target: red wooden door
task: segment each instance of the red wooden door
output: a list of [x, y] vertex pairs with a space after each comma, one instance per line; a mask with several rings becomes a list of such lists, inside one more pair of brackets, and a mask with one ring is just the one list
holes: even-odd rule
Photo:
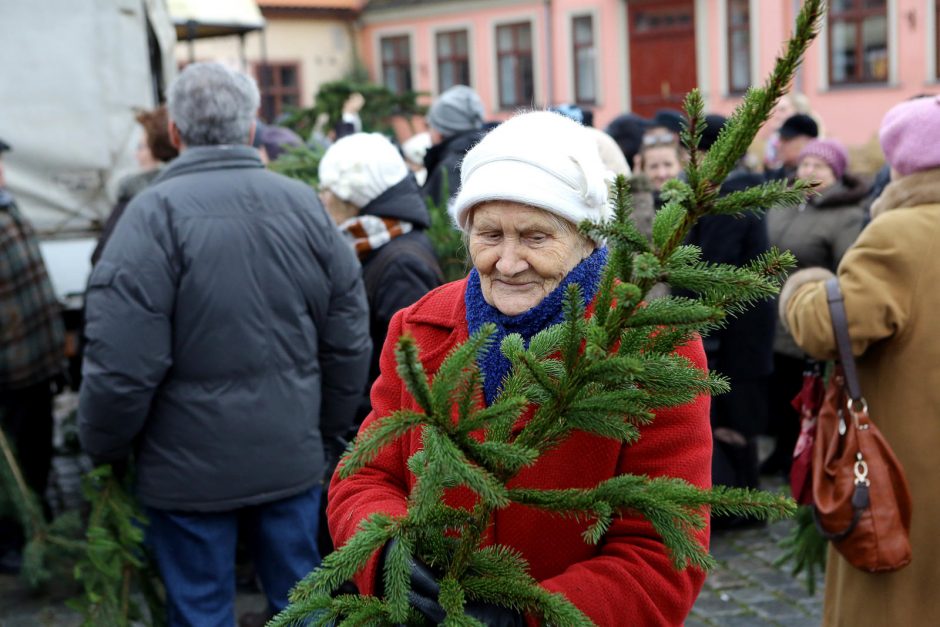
[[653, 115], [657, 109], [666, 108], [680, 109], [686, 93], [696, 86], [695, 23], [694, 0], [629, 0], [627, 4], [629, 19], [632, 112], [648, 117]]

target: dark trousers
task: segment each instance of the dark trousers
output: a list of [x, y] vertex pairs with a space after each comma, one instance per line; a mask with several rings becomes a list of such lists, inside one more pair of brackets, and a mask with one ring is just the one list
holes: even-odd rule
[[248, 534], [247, 543], [252, 547], [254, 563], [271, 610], [278, 612], [288, 605], [287, 595], [294, 584], [319, 565], [320, 557], [317, 551], [317, 524], [321, 487], [317, 486], [298, 495], [286, 499], [224, 512], [179, 512], [148, 508], [147, 540], [163, 580], [167, 595], [167, 615], [169, 627], [231, 627], [234, 623], [235, 577], [235, 555], [239, 528]]
[[[53, 451], [53, 383], [51, 379], [31, 386], [10, 390], [0, 390], [0, 425], [13, 448], [26, 483], [42, 504], [49, 476]], [[21, 548], [24, 541], [23, 533], [16, 518], [0, 518], [0, 553], [8, 550]]]
[[777, 353], [774, 353], [774, 372], [771, 378], [769, 393], [769, 417], [768, 434], [774, 437], [776, 441], [775, 448], [765, 464], [764, 469], [769, 475], [778, 472], [788, 473], [792, 463], [792, 456], [800, 428], [799, 413], [792, 407], [791, 402], [801, 389], [803, 373], [807, 366], [806, 360]]

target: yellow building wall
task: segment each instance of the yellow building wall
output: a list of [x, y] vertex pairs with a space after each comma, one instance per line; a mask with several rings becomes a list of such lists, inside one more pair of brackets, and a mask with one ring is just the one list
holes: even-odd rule
[[[355, 59], [352, 25], [344, 20], [295, 18], [287, 19], [267, 18], [266, 34], [267, 61], [271, 63], [297, 63], [300, 67], [301, 106], [311, 106], [321, 84], [341, 78], [351, 70]], [[234, 67], [241, 67], [239, 37], [224, 37], [211, 39], [197, 40], [193, 43], [195, 61], [218, 61]], [[262, 46], [260, 33], [245, 34], [245, 55], [248, 67], [244, 69], [254, 76], [254, 64], [259, 63], [262, 57]], [[190, 58], [190, 47], [187, 41], [179, 41], [174, 54], [179, 63], [187, 63]]]

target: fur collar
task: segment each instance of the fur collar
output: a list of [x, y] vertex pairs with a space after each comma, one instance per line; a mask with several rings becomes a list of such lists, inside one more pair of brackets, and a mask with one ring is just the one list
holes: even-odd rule
[[898, 179], [889, 184], [871, 207], [872, 220], [887, 211], [898, 208], [907, 208], [922, 205], [940, 203], [940, 168], [918, 172]]

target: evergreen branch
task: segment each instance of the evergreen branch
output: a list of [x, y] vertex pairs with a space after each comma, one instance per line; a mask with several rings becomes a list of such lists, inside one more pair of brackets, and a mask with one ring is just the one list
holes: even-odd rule
[[795, 577], [804, 571], [807, 593], [811, 596], [815, 594], [817, 577], [819, 573], [825, 573], [828, 546], [829, 542], [819, 533], [813, 518], [812, 505], [799, 507], [795, 517], [795, 526], [791, 529], [789, 534], [779, 542], [778, 546], [784, 550], [783, 554], [772, 563], [776, 567], [786, 566], [788, 562], [792, 562], [791, 575]]
[[344, 545], [324, 558], [318, 568], [303, 578], [291, 591], [289, 597], [291, 603], [299, 603], [320, 595], [329, 595], [362, 569], [375, 552], [387, 542], [398, 534], [399, 523], [389, 515], [374, 513], [360, 523], [356, 534]]
[[724, 312], [719, 308], [711, 306], [692, 299], [675, 296], [667, 296], [649, 302], [643, 307], [639, 308], [627, 319], [625, 324], [626, 328], [639, 327], [654, 327], [664, 325], [700, 325], [706, 323], [714, 323], [720, 321], [724, 318]]
[[686, 178], [691, 189], [695, 190], [699, 189], [701, 177], [700, 178], [701, 153], [699, 149], [699, 145], [706, 126], [705, 121], [704, 102], [699, 90], [694, 90], [685, 95], [684, 108], [688, 117], [688, 126], [683, 121], [683, 128], [680, 134], [680, 139], [688, 150], [689, 158], [686, 170]]
[[[621, 354], [608, 356], [584, 367], [584, 380], [603, 384], [621, 384], [625, 381], [631, 381], [643, 368], [640, 358], [625, 356], [636, 351], [624, 351], [621, 345]], [[646, 338], [647, 334], [643, 333], [641, 337]]]
[[400, 338], [395, 350], [397, 366], [397, 373], [414, 399], [429, 417], [433, 415], [433, 404], [427, 376], [418, 354], [418, 349], [414, 339], [410, 334], [405, 333]]
[[428, 416], [408, 410], [397, 410], [391, 414], [372, 423], [358, 435], [351, 449], [346, 452], [341, 460], [339, 467], [339, 474], [340, 478], [346, 478], [354, 474], [374, 460], [385, 447], [395, 440], [403, 436], [413, 429], [421, 426], [428, 420]]
[[470, 452], [473, 459], [495, 474], [506, 472], [514, 475], [523, 468], [533, 465], [538, 457], [538, 451], [531, 448], [505, 442], [493, 441], [478, 442], [472, 438], [468, 438], [464, 445]]
[[407, 535], [399, 532], [389, 544], [385, 559], [383, 574], [384, 588], [389, 618], [393, 621], [404, 622], [407, 618], [410, 606], [409, 604], [410, 576], [414, 550], [413, 544]]
[[772, 207], [781, 209], [800, 205], [806, 198], [807, 192], [812, 189], [812, 185], [798, 178], [794, 183], [790, 184], [786, 181], [772, 181], [743, 190], [730, 193], [716, 201], [710, 213], [712, 215], [741, 215], [745, 212], [762, 213]]
[[440, 427], [450, 429], [452, 426], [449, 419], [451, 402], [455, 392], [459, 394], [471, 377], [473, 372], [478, 370], [476, 363], [477, 358], [488, 349], [495, 331], [495, 325], [487, 323], [469, 337], [467, 341], [452, 350], [442, 363], [434, 377], [430, 390], [433, 414], [438, 417], [437, 423]]
[[538, 332], [531, 338], [527, 349], [532, 356], [539, 360], [547, 358], [560, 350], [564, 339], [564, 325], [552, 325]]
[[[668, 200], [656, 214], [653, 223], [653, 237], [654, 245], [658, 248], [664, 247], [683, 224], [688, 214], [687, 210], [683, 205], [682, 199]], [[678, 182], [674, 185], [685, 185], [684, 183]], [[669, 189], [664, 186], [664, 191]]]
[[562, 357], [566, 372], [574, 371], [581, 360], [581, 353], [582, 339], [586, 324], [584, 320], [585, 314], [584, 298], [580, 288], [577, 284], [573, 283], [567, 287], [563, 305], [564, 315], [564, 330], [562, 350]]
[[725, 125], [700, 166], [700, 183], [690, 204], [687, 216], [668, 242], [660, 250], [666, 256], [685, 239], [686, 235], [698, 218], [709, 213], [713, 210], [718, 188], [748, 149], [760, 128], [768, 119], [777, 101], [786, 93], [806, 50], [818, 32], [825, 5], [823, 0], [805, 0], [797, 17], [794, 33], [788, 41], [784, 54], [776, 59], [773, 71], [762, 88], [751, 88]]
[[476, 411], [469, 417], [465, 424], [459, 425], [461, 433], [468, 433], [487, 426], [493, 427], [495, 423], [500, 425], [506, 423], [509, 428], [516, 422], [528, 405], [528, 401], [524, 395], [509, 395], [505, 391], [488, 407]]
[[455, 474], [459, 481], [478, 494], [485, 504], [496, 508], [504, 507], [509, 504], [506, 488], [495, 476], [484, 468], [471, 462], [460, 448], [449, 438], [434, 427], [426, 427], [425, 432], [425, 443], [429, 456], [434, 455], [440, 456], [440, 466]]
[[[469, 618], [464, 615], [464, 610], [465, 600], [462, 588], [457, 580], [451, 576], [445, 576], [440, 582], [440, 589], [438, 597], [438, 602], [445, 611], [447, 616], [444, 623], [446, 625], [450, 624], [455, 626], [468, 624], [465, 621], [461, 623], [460, 618]], [[474, 620], [472, 624], [477, 623]]]

